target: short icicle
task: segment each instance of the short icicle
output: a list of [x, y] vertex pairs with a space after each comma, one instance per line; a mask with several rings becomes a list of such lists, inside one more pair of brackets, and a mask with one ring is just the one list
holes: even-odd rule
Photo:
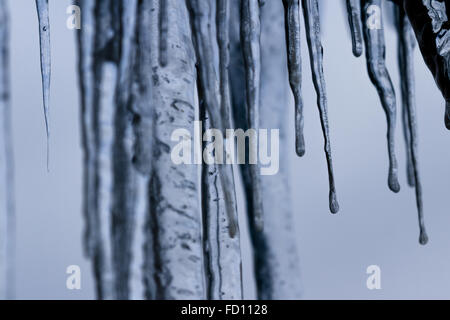
[[295, 109], [295, 122], [296, 152], [299, 157], [302, 157], [305, 153], [305, 144], [303, 132], [304, 130], [303, 103], [301, 90], [302, 74], [301, 47], [300, 46], [301, 42], [300, 31], [300, 0], [283, 0], [285, 16], [286, 41], [288, 62], [289, 80], [290, 86], [294, 97]]

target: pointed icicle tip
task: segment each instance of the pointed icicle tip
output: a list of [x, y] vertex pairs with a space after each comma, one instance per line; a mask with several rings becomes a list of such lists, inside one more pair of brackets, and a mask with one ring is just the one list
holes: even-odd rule
[[427, 234], [425, 230], [421, 230], [419, 238], [419, 242], [421, 245], [425, 245], [427, 244], [429, 239], [428, 238]]
[[339, 202], [338, 204], [337, 196], [335, 191], [331, 191], [330, 193], [329, 200], [329, 204], [330, 210], [332, 214], [335, 214], [339, 212]]

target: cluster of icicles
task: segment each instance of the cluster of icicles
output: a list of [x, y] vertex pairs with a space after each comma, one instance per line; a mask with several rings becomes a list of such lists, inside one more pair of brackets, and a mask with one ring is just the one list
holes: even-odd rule
[[[242, 276], [235, 185], [232, 166], [203, 164], [201, 182], [197, 181], [197, 166], [175, 165], [170, 161], [170, 133], [176, 128], [185, 128], [192, 132], [195, 118], [202, 120], [205, 128], [257, 128], [263, 122], [282, 125], [285, 110], [279, 109], [270, 114], [263, 106], [270, 97], [260, 88], [270, 86], [274, 94], [284, 91], [276, 82], [287, 74], [264, 74], [262, 60], [272, 59], [268, 64], [287, 61], [288, 79], [295, 103], [295, 151], [301, 158], [305, 153], [303, 107], [301, 87], [302, 75], [300, 20], [303, 12], [311, 68], [324, 139], [329, 178], [329, 206], [332, 214], [339, 211], [334, 180], [328, 122], [327, 101], [320, 34], [320, 16], [318, 0], [127, 0], [80, 0], [75, 2], [82, 10], [82, 24], [78, 34], [82, 137], [84, 156], [84, 212], [86, 223], [84, 242], [85, 253], [92, 260], [98, 299], [124, 299], [137, 297], [134, 291], [142, 287], [146, 299], [242, 299]], [[258, 298], [298, 298], [300, 291], [298, 277], [298, 261], [291, 212], [274, 192], [286, 193], [288, 175], [282, 170], [278, 179], [262, 185], [258, 165], [244, 165], [240, 167], [244, 185], [254, 258]], [[377, 90], [386, 115], [389, 162], [388, 186], [394, 192], [399, 192], [398, 170], [394, 147], [396, 112], [395, 92], [385, 65], [384, 28], [369, 28], [366, 23], [371, 15], [370, 8], [382, 6], [381, 0], [346, 0], [354, 53], [358, 57], [365, 51], [370, 78]], [[415, 39], [407, 16], [400, 5], [396, 10], [402, 90], [403, 131], [407, 144], [408, 185], [415, 187], [420, 229], [420, 243], [425, 244], [427, 240], [424, 223], [417, 155], [417, 135], [414, 93], [413, 58]], [[44, 109], [47, 131], [49, 137], [50, 33], [48, 0], [36, 0], [39, 21]], [[2, 0], [0, 4], [0, 54], [5, 55], [7, 44], [6, 3]], [[8, 82], [6, 74], [7, 58], [1, 55], [0, 103], [7, 103]], [[279, 33], [284, 36], [287, 54], [269, 53], [279, 47]], [[261, 34], [269, 33], [262, 45]]]

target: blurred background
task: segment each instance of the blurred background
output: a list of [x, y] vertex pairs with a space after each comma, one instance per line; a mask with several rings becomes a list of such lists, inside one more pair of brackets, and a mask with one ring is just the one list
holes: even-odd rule
[[[415, 63], [419, 133], [420, 166], [424, 196], [425, 219], [430, 240], [427, 246], [420, 246], [414, 190], [408, 187], [406, 181], [405, 149], [398, 111], [396, 136], [399, 173], [402, 188], [399, 194], [390, 193], [387, 186], [388, 160], [386, 142], [386, 120], [376, 92], [367, 75], [364, 57], [357, 59], [352, 56], [347, 19], [343, 10], [344, 1], [321, 0], [324, 52], [324, 66], [329, 102], [329, 114], [335, 174], [341, 210], [336, 216], [328, 212], [328, 180], [316, 96], [311, 80], [306, 42], [302, 42], [303, 58], [303, 94], [305, 109], [305, 136], [308, 148], [305, 157], [297, 158], [294, 152], [293, 121], [289, 121], [291, 153], [279, 155], [289, 157], [293, 205], [300, 256], [304, 299], [450, 299], [450, 214], [447, 202], [450, 190], [450, 133], [445, 129], [443, 119], [444, 101], [417, 50]], [[38, 25], [34, 1], [30, 0], [9, 1], [11, 20], [11, 54], [12, 98], [16, 188], [17, 228], [17, 299], [93, 299], [95, 295], [90, 263], [82, 255], [81, 239], [83, 224], [81, 209], [82, 173], [82, 158], [79, 119], [77, 64], [75, 40], [76, 30], [69, 30], [66, 26], [68, 0], [50, 0], [52, 60], [50, 172], [46, 171], [45, 128], [42, 107]], [[245, 298], [255, 298], [250, 247], [245, 218], [241, 213]], [[394, 30], [387, 24], [386, 29], [387, 64], [396, 87], [398, 106], [400, 93], [397, 60], [397, 41]], [[81, 266], [82, 290], [67, 290], [66, 285], [66, 267], [73, 264]], [[381, 290], [368, 290], [366, 286], [366, 267], [377, 264], [381, 269]], [[293, 118], [293, 106], [288, 111]], [[240, 210], [245, 207], [240, 200]]]

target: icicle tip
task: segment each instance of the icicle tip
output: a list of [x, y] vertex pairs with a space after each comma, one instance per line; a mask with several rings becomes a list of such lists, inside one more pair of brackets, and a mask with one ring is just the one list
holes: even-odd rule
[[419, 242], [421, 245], [425, 245], [427, 244], [429, 239], [428, 238], [427, 234], [425, 230], [421, 230], [419, 238]]
[[399, 184], [397, 175], [393, 172], [392, 171], [389, 175], [388, 180], [388, 184], [389, 188], [392, 192], [397, 193], [400, 191], [400, 184]]
[[331, 191], [330, 193], [329, 200], [329, 207], [332, 214], [334, 214], [338, 213], [339, 209], [339, 202], [338, 204], [337, 196], [335, 191]]

